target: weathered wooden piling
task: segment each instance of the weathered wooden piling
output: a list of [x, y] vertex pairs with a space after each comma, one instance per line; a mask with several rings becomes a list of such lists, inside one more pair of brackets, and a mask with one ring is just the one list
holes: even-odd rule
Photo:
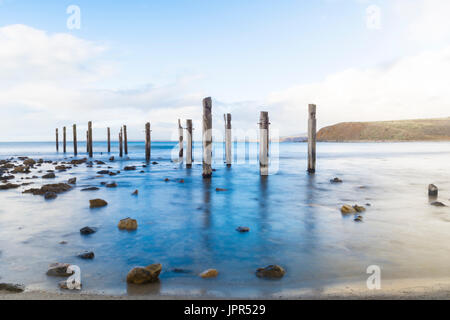
[[232, 114], [228, 113], [224, 115], [225, 125], [225, 157], [226, 165], [231, 168], [232, 162], [232, 155], [231, 144], [232, 134], [231, 115]]
[[179, 118], [178, 120], [178, 126], [179, 144], [179, 163], [182, 163], [183, 161], [184, 152], [183, 147], [184, 149], [184, 143], [183, 128], [181, 124], [181, 120]]
[[193, 160], [192, 152], [193, 148], [193, 144], [192, 140], [193, 140], [192, 136], [193, 130], [192, 119], [187, 119], [186, 122], [187, 139], [186, 158], [186, 167], [191, 169]]
[[66, 128], [64, 125], [63, 130], [63, 152], [66, 153]]
[[56, 150], [58, 153], [59, 149], [59, 139], [58, 128], [56, 128]]
[[122, 157], [123, 157], [123, 139], [122, 141], [123, 137], [122, 129], [121, 127], [119, 134], [119, 156]]
[[212, 101], [210, 97], [208, 97], [203, 100], [203, 124], [202, 128], [203, 146], [203, 171], [202, 176], [205, 178], [210, 178], [212, 175], [212, 115]]
[[90, 120], [88, 123], [88, 131], [89, 147], [89, 157], [93, 158], [93, 145], [92, 128], [92, 123]]
[[261, 176], [267, 176], [269, 173], [269, 157], [268, 159], [269, 151], [269, 121], [268, 112], [262, 111], [260, 114], [260, 119], [259, 126], [260, 130], [259, 145], [259, 151], [260, 173]]
[[109, 154], [111, 151], [111, 142], [110, 127], [107, 127], [107, 148]]
[[149, 162], [151, 158], [151, 136], [150, 123], [146, 123], [145, 127], [145, 131], [146, 135], [145, 136], [145, 148], [146, 158], [146, 162]]
[[311, 173], [315, 173], [316, 167], [316, 111], [316, 105], [312, 104], [310, 104], [308, 108], [309, 117], [308, 124], [308, 172]]
[[73, 144], [74, 152], [74, 156], [77, 156], [77, 133], [76, 124], [73, 124]]
[[87, 129], [86, 134], [86, 153], [89, 153], [89, 132]]
[[125, 155], [128, 155], [128, 149], [127, 132], [127, 126], [125, 125], [123, 125], [123, 131], [124, 147]]

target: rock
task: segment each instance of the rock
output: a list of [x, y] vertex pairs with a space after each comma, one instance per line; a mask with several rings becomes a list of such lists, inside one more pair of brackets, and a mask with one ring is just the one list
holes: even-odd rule
[[74, 274], [66, 269], [70, 266], [70, 264], [62, 263], [54, 263], [50, 265], [47, 272], [47, 275], [50, 276], [67, 277]]
[[68, 181], [68, 184], [76, 184], [76, 182], [77, 178], [75, 176], [74, 178], [70, 178]]
[[126, 166], [125, 168], [124, 166], [124, 171], [131, 171], [136, 170], [136, 167], [134, 166]]
[[431, 203], [432, 206], [441, 207], [447, 207], [444, 203], [437, 201]]
[[138, 226], [137, 221], [137, 220], [129, 218], [127, 218], [119, 221], [118, 228], [121, 230], [127, 230], [129, 231], [136, 230]]
[[118, 173], [110, 172], [109, 171], [109, 176], [116, 176], [117, 174]]
[[240, 227], [236, 228], [236, 231], [243, 233], [249, 232], [250, 230], [250, 228], [249, 227], [245, 227], [239, 226]]
[[169, 178], [164, 178], [166, 179], [163, 181], [168, 182], [171, 180]]
[[62, 241], [60, 241], [59, 244], [64, 245], [66, 245], [68, 242], [64, 240]]
[[282, 278], [285, 274], [286, 273], [284, 269], [280, 266], [276, 265], [269, 265], [268, 267], [262, 268], [257, 269], [256, 274], [257, 277], [264, 278], [277, 279]]
[[184, 183], [185, 182], [184, 179], [180, 179], [179, 182], [180, 183]]
[[87, 158], [82, 158], [84, 159], [77, 159], [71, 160], [70, 164], [75, 165], [77, 165], [82, 164], [87, 162]]
[[136, 190], [131, 194], [134, 195], [138, 195], [139, 191], [137, 190]]
[[171, 271], [174, 273], [185, 274], [189, 274], [193, 272], [190, 270], [188, 270], [180, 268], [173, 268]]
[[83, 235], [87, 235], [95, 233], [97, 230], [96, 228], [92, 228], [87, 226], [88, 227], [82, 227], [84, 228], [80, 229], [80, 233]]
[[102, 171], [98, 171], [97, 174], [103, 175], [108, 174], [110, 174], [110, 171], [108, 170], [100, 170]]
[[0, 284], [0, 291], [5, 291], [13, 293], [20, 293], [24, 291], [25, 289], [24, 285], [19, 284], [1, 283]]
[[58, 165], [60, 166], [55, 166], [55, 170], [62, 171], [64, 171], [71, 168], [69, 167], [64, 166], [66, 165]]
[[81, 191], [95, 191], [100, 189], [97, 187], [89, 187], [87, 188], [81, 189]]
[[30, 170], [28, 166], [18, 166], [13, 169], [12, 173], [26, 173], [30, 172]]
[[8, 184], [0, 185], [0, 190], [16, 189], [17, 188], [21, 186], [19, 185], [10, 183], [6, 183]]
[[47, 200], [55, 199], [57, 198], [57, 194], [54, 192], [47, 192], [44, 194], [44, 198]]
[[428, 193], [430, 197], [437, 197], [438, 195], [438, 187], [436, 185], [432, 184], [430, 184], [428, 188]]
[[106, 206], [108, 204], [105, 200], [101, 199], [92, 199], [94, 200], [89, 200], [90, 204], [90, 208], [98, 208]]
[[343, 182], [340, 178], [336, 177], [335, 178], [330, 180], [331, 183], [343, 183]]
[[105, 187], [109, 188], [113, 188], [117, 187], [117, 183], [113, 182], [105, 185], [107, 186]]
[[105, 162], [98, 160], [94, 161], [99, 165], [104, 165], [105, 163]]
[[352, 214], [357, 212], [355, 208], [349, 205], [343, 205], [341, 208], [341, 213], [344, 214]]
[[47, 174], [42, 176], [43, 179], [49, 179], [56, 178], [55, 174], [53, 173], [49, 173]]
[[84, 259], [94, 259], [95, 255], [94, 252], [90, 251], [87, 251], [83, 252], [79, 254], [78, 255], [79, 258]]
[[204, 271], [198, 275], [202, 278], [206, 279], [207, 278], [216, 278], [218, 275], [219, 274], [217, 270], [215, 269], [209, 269]]
[[136, 284], [142, 284], [156, 282], [159, 280], [159, 275], [162, 269], [162, 265], [160, 264], [153, 264], [146, 267], [138, 267], [134, 268], [128, 273], [127, 278], [127, 283]]
[[362, 222], [363, 221], [363, 217], [359, 215], [360, 216], [358, 216], [353, 220], [356, 222]]
[[114, 161], [115, 157], [114, 159], [114, 156], [111, 156], [109, 159], [109, 161], [112, 161], [110, 162]]
[[352, 207], [357, 211], [355, 212], [362, 213], [360, 212], [365, 212], [366, 210], [363, 206], [355, 205]]
[[72, 188], [70, 185], [64, 183], [60, 183], [58, 184], [51, 184], [43, 185], [41, 188], [37, 189], [29, 189], [22, 192], [25, 193], [30, 193], [34, 195], [44, 195], [48, 192], [54, 192], [58, 194], [61, 193], [68, 191]]
[[27, 159], [23, 161], [23, 164], [27, 166], [33, 166], [36, 162], [35, 160], [31, 159]]
[[157, 165], [159, 163], [155, 161], [151, 163], [154, 165]]
[[223, 192], [228, 191], [228, 189], [220, 188], [216, 188], [216, 191], [219, 192]]

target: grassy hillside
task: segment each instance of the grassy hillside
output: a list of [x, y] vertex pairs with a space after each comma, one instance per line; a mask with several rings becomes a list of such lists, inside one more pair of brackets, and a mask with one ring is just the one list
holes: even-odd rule
[[449, 118], [437, 119], [409, 120], [393, 121], [371, 122], [353, 122], [341, 123], [331, 126], [323, 128], [318, 132], [317, 137], [318, 141], [450, 141], [450, 116]]

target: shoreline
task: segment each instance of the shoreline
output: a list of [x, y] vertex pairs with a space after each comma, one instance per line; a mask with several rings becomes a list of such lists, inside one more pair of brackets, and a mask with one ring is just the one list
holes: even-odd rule
[[37, 290], [25, 291], [21, 293], [8, 293], [0, 291], [0, 300], [214, 300], [219, 300], [223, 301], [232, 300], [343, 300], [450, 300], [450, 279], [398, 279], [394, 280], [383, 280], [381, 290], [369, 290], [359, 283], [345, 283], [323, 288], [313, 288], [291, 291], [286, 291], [267, 296], [249, 297], [220, 297], [212, 295], [160, 294], [132, 295], [118, 295], [64, 291], [52, 292]]

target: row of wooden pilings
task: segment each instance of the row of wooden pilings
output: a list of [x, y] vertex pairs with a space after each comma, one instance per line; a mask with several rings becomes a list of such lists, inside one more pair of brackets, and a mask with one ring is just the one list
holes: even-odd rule
[[[212, 99], [209, 97], [203, 100], [203, 118], [202, 122], [203, 144], [203, 158], [202, 162], [203, 170], [202, 175], [206, 178], [210, 178], [213, 172], [212, 167]], [[260, 112], [259, 127], [259, 151], [260, 173], [263, 177], [269, 175], [269, 114], [265, 111]], [[315, 173], [316, 163], [316, 105], [310, 104], [308, 108], [308, 172]], [[231, 113], [224, 115], [225, 125], [225, 162], [228, 167], [232, 166], [231, 138], [232, 134], [231, 117]], [[191, 169], [193, 161], [193, 143], [192, 139], [193, 127], [192, 119], [186, 119], [187, 140], [186, 151], [186, 167]], [[123, 153], [128, 154], [127, 126], [125, 125], [121, 127], [119, 134], [119, 156], [123, 158]], [[145, 128], [145, 158], [148, 163], [151, 158], [151, 136], [150, 123], [146, 123]], [[93, 158], [93, 147], [92, 122], [89, 120], [86, 135], [86, 153]], [[179, 152], [179, 159], [182, 163], [184, 155], [184, 139], [183, 128], [180, 120], [178, 120]], [[73, 126], [73, 143], [74, 155], [78, 156], [77, 143], [77, 132], [76, 123]], [[111, 132], [109, 126], [107, 129], [107, 152], [111, 153]], [[66, 142], [67, 140], [66, 127], [63, 127], [63, 152], [66, 153]], [[56, 132], [56, 150], [59, 151], [59, 134], [57, 127]]]

